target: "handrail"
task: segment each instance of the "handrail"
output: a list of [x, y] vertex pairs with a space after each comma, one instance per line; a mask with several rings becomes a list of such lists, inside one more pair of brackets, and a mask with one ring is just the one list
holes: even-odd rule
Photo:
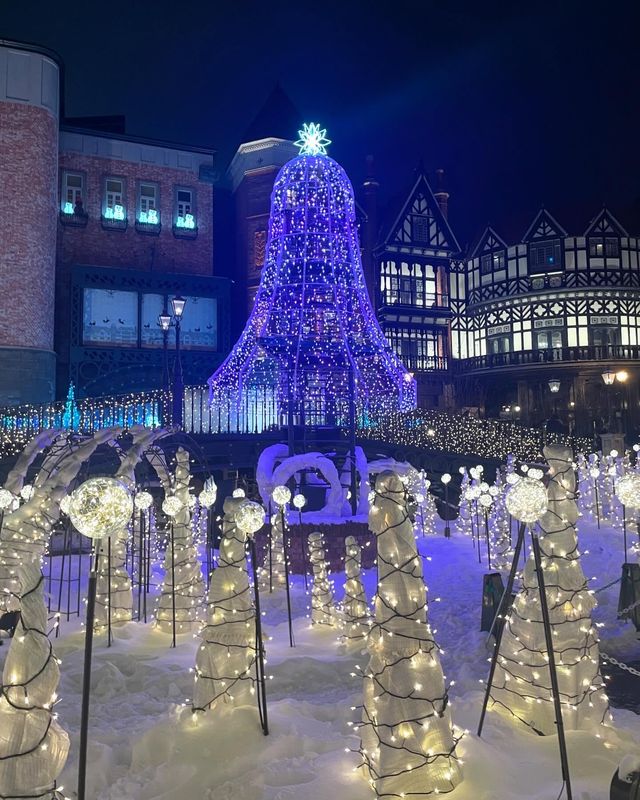
[[490, 354], [452, 361], [456, 369], [461, 372], [466, 372], [483, 369], [487, 370], [504, 367], [513, 367], [537, 365], [555, 365], [565, 363], [589, 361], [614, 362], [640, 359], [640, 346], [632, 345], [599, 345], [582, 346], [564, 347]]

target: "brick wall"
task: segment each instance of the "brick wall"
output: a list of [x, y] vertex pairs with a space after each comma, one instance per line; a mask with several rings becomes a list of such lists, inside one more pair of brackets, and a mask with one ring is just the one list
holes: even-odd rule
[[53, 350], [55, 244], [57, 208], [57, 177], [58, 137], [57, 121], [53, 114], [41, 107], [24, 103], [2, 102], [0, 106], [0, 285], [2, 289], [2, 313], [0, 317], [0, 346], [13, 346]]
[[[213, 274], [213, 185], [199, 180], [197, 175], [190, 171], [151, 164], [138, 164], [123, 160], [62, 152], [59, 161], [58, 193], [64, 170], [77, 171], [85, 175], [85, 211], [90, 215], [86, 227], [74, 227], [58, 222], [58, 262], [62, 264], [81, 264], [127, 268], [152, 271], [184, 273], [209, 276]], [[101, 223], [104, 194], [104, 179], [108, 176], [124, 178], [128, 224], [126, 230], [104, 230]], [[187, 186], [196, 190], [196, 221], [199, 235], [193, 240], [174, 237], [172, 229], [174, 214], [174, 186]], [[139, 181], [158, 183], [161, 230], [160, 235], [148, 235], [138, 232], [135, 227]]]

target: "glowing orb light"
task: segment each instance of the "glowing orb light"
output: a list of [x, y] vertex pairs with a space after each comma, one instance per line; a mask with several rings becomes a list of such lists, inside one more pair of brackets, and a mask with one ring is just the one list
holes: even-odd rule
[[291, 492], [288, 487], [284, 485], [280, 485], [275, 487], [272, 493], [272, 498], [275, 503], [279, 506], [284, 506], [290, 501], [291, 497]]
[[183, 507], [183, 504], [179, 498], [174, 496], [169, 496], [163, 501], [162, 505], [162, 509], [164, 513], [168, 516], [172, 518], [176, 516], [180, 512]]
[[26, 501], [30, 500], [33, 495], [34, 491], [34, 487], [29, 484], [25, 484], [20, 491], [20, 495], [23, 500]]
[[640, 509], [640, 474], [636, 473], [628, 473], [615, 482], [615, 492], [621, 503], [627, 508], [636, 509]]
[[136, 508], [142, 511], [146, 510], [152, 505], [153, 501], [153, 496], [148, 492], [145, 491], [137, 493], [134, 500], [134, 504]]
[[507, 509], [514, 518], [521, 522], [532, 524], [538, 521], [547, 510], [548, 502], [546, 489], [540, 481], [529, 477], [523, 477], [517, 483], [512, 484], [506, 494], [505, 501]]
[[294, 507], [300, 510], [306, 505], [306, 499], [304, 495], [298, 492], [293, 498], [293, 503]]
[[72, 492], [69, 507], [69, 516], [75, 528], [82, 534], [90, 538], [97, 539], [111, 536], [123, 528], [127, 526], [133, 512], [133, 501], [127, 488], [118, 479], [107, 477], [98, 477], [87, 480]]
[[253, 501], [248, 500], [244, 502], [236, 513], [235, 520], [237, 527], [249, 535], [254, 534], [263, 527], [265, 520], [265, 512], [261, 505]]
[[245, 497], [245, 493], [244, 489], [240, 488], [235, 488], [232, 493], [232, 497], [237, 499], [240, 498]]
[[2, 488], [4, 489], [0, 489], [0, 510], [4, 511], [12, 506], [14, 502], [14, 495], [9, 490]]

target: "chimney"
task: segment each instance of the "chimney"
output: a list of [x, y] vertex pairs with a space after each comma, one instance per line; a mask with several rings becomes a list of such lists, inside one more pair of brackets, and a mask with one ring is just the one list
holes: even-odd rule
[[449, 193], [444, 190], [444, 169], [436, 169], [436, 191], [434, 192], [434, 196], [445, 219], [448, 220], [448, 205]]
[[368, 291], [373, 307], [377, 307], [376, 299], [377, 289], [377, 270], [375, 260], [375, 247], [377, 243], [378, 230], [377, 195], [379, 185], [374, 176], [373, 156], [369, 155], [366, 159], [367, 165], [367, 175], [363, 184], [364, 198], [364, 208], [367, 219], [361, 240], [363, 269]]

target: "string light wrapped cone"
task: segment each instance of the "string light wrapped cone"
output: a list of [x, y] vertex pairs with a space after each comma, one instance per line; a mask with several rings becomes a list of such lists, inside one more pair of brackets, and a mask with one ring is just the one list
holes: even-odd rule
[[633, 509], [640, 509], [640, 474], [634, 473], [628, 473], [615, 482], [615, 492], [619, 500], [626, 508]]
[[136, 494], [134, 501], [134, 505], [138, 510], [143, 511], [147, 510], [152, 505], [153, 501], [153, 496], [148, 492], [144, 491]]
[[133, 501], [129, 492], [123, 483], [114, 478], [106, 477], [96, 477], [88, 480], [82, 484], [72, 493], [69, 509], [69, 515], [74, 526], [82, 534], [90, 538], [97, 539], [111, 536], [127, 525], [133, 512]]
[[505, 503], [509, 512], [516, 520], [529, 524], [535, 523], [546, 513], [548, 506], [547, 492], [543, 483], [536, 479], [528, 477], [524, 477], [511, 485], [506, 494]]
[[275, 503], [279, 506], [285, 506], [291, 499], [291, 492], [288, 487], [284, 485], [280, 485], [275, 487], [272, 493], [272, 498]]
[[235, 520], [238, 528], [248, 535], [252, 535], [258, 532], [263, 526], [265, 522], [265, 513], [263, 507], [254, 501], [246, 500], [236, 513]]

